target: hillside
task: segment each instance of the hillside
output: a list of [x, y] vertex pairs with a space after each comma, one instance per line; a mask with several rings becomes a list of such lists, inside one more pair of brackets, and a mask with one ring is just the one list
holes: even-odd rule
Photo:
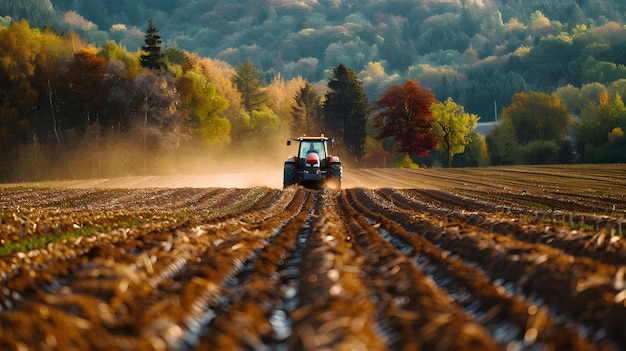
[[[19, 2], [12, 0], [0, 6], [0, 15], [8, 15], [15, 20], [26, 17], [33, 26], [51, 25], [64, 33], [72, 28], [92, 42], [101, 44], [110, 39], [122, 44], [130, 51], [139, 50], [150, 17], [159, 29], [166, 47], [182, 49], [237, 65], [249, 59], [261, 70], [268, 82], [279, 72], [286, 80], [300, 75], [314, 82], [325, 79], [325, 72], [342, 62], [360, 73], [369, 95], [380, 95], [380, 88], [403, 80], [420, 78], [441, 99], [451, 96], [465, 105], [468, 110], [490, 118], [494, 99], [504, 106], [515, 92], [531, 90], [551, 91], [568, 83], [579, 86], [585, 83], [581, 76], [586, 57], [579, 57], [587, 44], [594, 42], [613, 44], [623, 41], [626, 3], [614, 0], [506, 1], [399, 0], [395, 1], [293, 1], [279, 0], [247, 1], [158, 1], [38, 0]], [[540, 51], [527, 62], [517, 59], [521, 50], [540, 46], [542, 39], [556, 37], [550, 52]], [[626, 58], [604, 48], [599, 54], [602, 60], [617, 64], [626, 64]], [[571, 50], [561, 51], [560, 33], [567, 33], [566, 43], [579, 38]]]

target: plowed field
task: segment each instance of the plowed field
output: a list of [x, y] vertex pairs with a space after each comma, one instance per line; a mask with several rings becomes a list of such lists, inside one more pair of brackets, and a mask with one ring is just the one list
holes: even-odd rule
[[278, 188], [281, 174], [269, 184], [220, 185], [198, 176], [191, 178], [127, 179], [0, 186], [0, 350], [621, 350], [626, 349], [626, 247], [624, 238], [626, 206], [626, 165], [605, 165], [597, 166], [496, 168], [437, 170], [378, 170], [346, 171], [343, 189]]

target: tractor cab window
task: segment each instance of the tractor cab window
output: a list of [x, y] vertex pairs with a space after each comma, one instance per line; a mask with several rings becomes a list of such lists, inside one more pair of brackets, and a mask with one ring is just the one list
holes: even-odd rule
[[312, 141], [310, 142], [306, 141], [301, 143], [300, 155], [304, 158], [309, 154], [311, 153], [315, 153], [319, 156], [320, 160], [324, 159], [326, 158], [324, 146], [324, 143], [320, 141]]

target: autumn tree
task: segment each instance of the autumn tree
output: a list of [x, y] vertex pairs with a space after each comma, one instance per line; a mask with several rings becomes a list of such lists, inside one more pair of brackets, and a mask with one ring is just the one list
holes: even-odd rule
[[290, 130], [293, 135], [305, 134], [310, 135], [318, 134], [320, 129], [319, 127], [323, 114], [322, 104], [320, 95], [315, 90], [313, 86], [307, 81], [297, 93], [294, 98], [295, 102], [295, 106], [292, 107], [292, 122], [290, 126]]
[[250, 112], [255, 110], [259, 110], [268, 105], [268, 97], [265, 89], [266, 87], [264, 83], [261, 79], [261, 73], [248, 59], [245, 62], [236, 68], [236, 74], [232, 77], [232, 81], [241, 95], [243, 105], [246, 111]]
[[396, 85], [388, 89], [380, 99], [374, 102], [375, 107], [378, 111], [373, 120], [375, 128], [380, 128], [380, 132], [375, 137], [379, 139], [393, 138], [396, 152], [405, 153], [422, 157], [428, 156], [428, 152], [435, 149], [438, 143], [437, 131], [434, 127], [435, 119], [432, 112], [431, 107], [436, 101], [434, 94], [428, 90], [422, 89], [417, 82], [411, 80], [402, 85]]
[[558, 141], [565, 137], [567, 134], [570, 123], [570, 116], [567, 109], [554, 94], [550, 95], [544, 93], [534, 92], [528, 93], [517, 93], [512, 96], [512, 104], [502, 110], [502, 119], [508, 119], [512, 124], [516, 132], [519, 142], [523, 144], [533, 141]]
[[13, 176], [12, 167], [16, 160], [20, 144], [32, 137], [31, 130], [31, 122], [28, 117], [32, 107], [36, 105], [37, 97], [37, 92], [32, 83], [32, 79], [35, 74], [37, 54], [40, 50], [39, 31], [29, 29], [29, 22], [23, 21], [6, 28], [0, 28], [0, 160], [2, 164], [0, 168], [0, 179], [7, 180]]
[[336, 137], [341, 145], [345, 148], [348, 154], [353, 160], [358, 161], [365, 153], [365, 141], [367, 134], [366, 128], [369, 110], [368, 99], [363, 89], [362, 82], [359, 81], [354, 71], [342, 63], [333, 69], [333, 76], [328, 82], [329, 91], [325, 95], [323, 106], [324, 123], [326, 131]]
[[77, 53], [69, 64], [64, 78], [66, 83], [68, 104], [65, 110], [69, 115], [66, 128], [77, 128], [82, 131], [88, 125], [94, 123], [100, 123], [99, 116], [104, 107], [108, 93], [108, 87], [104, 78], [107, 71], [107, 63], [105, 59], [97, 56], [92, 52], [83, 50]]
[[156, 27], [155, 28], [153, 22], [151, 17], [148, 21], [149, 26], [146, 32], [144, 41], [146, 45], [141, 47], [143, 52], [140, 57], [140, 62], [142, 67], [152, 69], [161, 69], [165, 67], [163, 60], [164, 55], [161, 48], [162, 40], [160, 35], [158, 35], [159, 30]]
[[46, 136], [51, 130], [57, 144], [61, 144], [62, 138], [62, 130], [63, 120], [68, 116], [60, 111], [62, 105], [67, 104], [69, 99], [63, 96], [64, 88], [68, 83], [66, 74], [68, 63], [73, 62], [75, 51], [87, 45], [73, 32], [66, 38], [58, 36], [53, 30], [43, 31], [41, 37], [41, 50], [37, 58], [37, 68], [34, 83], [35, 88], [39, 91], [39, 101], [36, 115], [37, 122], [34, 126], [34, 132], [42, 136]]
[[452, 162], [453, 156], [464, 152], [466, 145], [471, 142], [470, 133], [475, 129], [478, 120], [478, 116], [465, 112], [464, 108], [453, 101], [450, 97], [444, 102], [436, 103], [431, 106], [431, 109], [435, 122], [434, 126], [437, 132], [439, 140], [438, 148], [447, 155], [448, 167], [452, 167]]

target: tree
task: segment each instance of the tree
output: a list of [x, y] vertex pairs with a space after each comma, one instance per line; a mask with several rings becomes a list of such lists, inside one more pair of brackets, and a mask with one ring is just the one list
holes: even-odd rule
[[102, 45], [99, 49], [97, 56], [103, 57], [108, 61], [115, 60], [119, 60], [123, 62], [125, 66], [127, 73], [128, 77], [135, 77], [141, 69], [142, 65], [139, 58], [134, 54], [128, 52], [126, 48], [117, 44], [113, 41], [109, 40]]
[[325, 100], [323, 106], [323, 111], [325, 126], [329, 132], [336, 136], [338, 140], [345, 148], [349, 156], [356, 161], [360, 160], [365, 153], [365, 141], [367, 134], [366, 128], [369, 109], [367, 96], [363, 89], [362, 82], [359, 81], [353, 70], [340, 63], [337, 67], [333, 69], [333, 77], [329, 80], [328, 85], [329, 90], [325, 95]]
[[109, 88], [109, 92], [102, 118], [99, 120], [103, 129], [113, 133], [123, 133], [127, 130], [133, 110], [133, 100], [128, 97], [133, 96], [133, 83], [129, 78], [129, 73], [124, 62], [118, 59], [109, 59], [108, 64], [107, 71], [104, 78], [105, 82]]
[[470, 134], [475, 128], [479, 119], [476, 115], [465, 112], [464, 107], [455, 103], [450, 97], [444, 102], [436, 103], [431, 106], [431, 109], [435, 122], [434, 126], [437, 132], [439, 140], [439, 149], [447, 155], [448, 167], [452, 166], [453, 155], [465, 152], [465, 146], [471, 142]]
[[584, 106], [581, 112], [581, 117], [577, 129], [576, 137], [577, 141], [577, 149], [583, 156], [583, 162], [596, 162], [594, 154], [595, 152], [610, 142], [610, 136], [612, 131], [616, 128], [626, 127], [626, 107], [620, 95], [615, 93], [615, 98], [611, 99], [606, 91], [601, 93], [596, 103]]
[[378, 111], [374, 118], [374, 127], [382, 129], [375, 137], [381, 139], [393, 138], [396, 145], [395, 151], [401, 153], [403, 152], [421, 157], [428, 157], [428, 152], [435, 149], [439, 140], [434, 125], [435, 121], [432, 112], [431, 107], [436, 101], [434, 94], [428, 90], [424, 90], [415, 81], [411, 80], [402, 85], [396, 85], [387, 90], [385, 94], [378, 100], [373, 103]]
[[204, 75], [191, 71], [189, 71], [177, 81], [177, 89], [181, 97], [182, 114], [187, 117], [187, 126], [192, 133], [199, 132], [203, 140], [210, 144], [216, 144], [224, 142], [230, 142], [230, 137], [231, 125], [229, 120], [223, 117], [223, 113], [228, 107], [228, 101], [218, 92], [214, 83], [208, 81]]
[[161, 46], [162, 41], [161, 36], [157, 34], [159, 31], [153, 24], [152, 18], [148, 20], [149, 26], [146, 32], [144, 41], [146, 45], [142, 47], [143, 52], [140, 57], [140, 62], [142, 67], [152, 69], [161, 69], [165, 67], [163, 60], [164, 54], [162, 53]]
[[99, 116], [104, 107], [108, 93], [108, 88], [104, 78], [107, 71], [107, 63], [105, 59], [97, 56], [91, 52], [83, 50], [75, 54], [68, 66], [65, 75], [65, 80], [67, 87], [68, 94], [67, 98], [70, 103], [68, 107], [70, 111], [68, 120], [69, 125], [64, 126], [70, 128], [77, 128], [82, 132], [87, 125], [94, 123], [100, 123]]
[[590, 56], [583, 66], [582, 79], [581, 77], [583, 83], [589, 83], [598, 82], [602, 84], [608, 84], [617, 80], [626, 78], [626, 67], [622, 64], [617, 64], [610, 62], [599, 61]]
[[8, 28], [0, 28], [0, 128], [0, 145], [5, 145], [10, 148], [14, 147], [15, 143], [23, 141], [29, 136], [30, 123], [27, 118], [32, 109], [36, 105], [38, 92], [33, 85], [33, 79], [36, 73], [37, 65], [37, 56], [41, 51], [41, 36], [39, 30], [30, 29], [28, 22], [23, 21]]
[[249, 60], [247, 60], [241, 65], [236, 68], [236, 74], [232, 77], [232, 81], [241, 95], [243, 105], [247, 112], [249, 112], [267, 107], [268, 101], [268, 97], [265, 88], [265, 83], [260, 79], [261, 72], [253, 66]]
[[486, 141], [491, 162], [495, 165], [502, 165], [515, 164], [518, 159], [517, 152], [518, 154], [519, 144], [514, 127], [509, 120], [501, 120], [486, 136]]
[[80, 39], [75, 37], [75, 33], [71, 33], [68, 38], [62, 38], [52, 31], [44, 31], [41, 36], [41, 50], [37, 56], [35, 73], [33, 83], [34, 88], [39, 92], [39, 100], [36, 115], [32, 120], [36, 121], [33, 125], [33, 132], [42, 137], [43, 142], [50, 131], [59, 146], [62, 140], [62, 133], [63, 117], [68, 117], [63, 113], [59, 113], [61, 106], [67, 102], [62, 96], [64, 85], [68, 84], [63, 74], [67, 69], [68, 62], [73, 62], [74, 53], [81, 44]]
[[165, 151], [175, 149], [181, 136], [179, 125], [179, 96], [176, 90], [174, 79], [170, 72], [151, 70], [144, 70], [134, 79], [135, 104], [135, 109], [139, 112], [136, 116], [132, 125], [140, 130], [143, 137], [144, 157], [144, 174], [147, 169], [150, 154], [154, 155], [161, 154]]
[[569, 124], [570, 126], [570, 116], [567, 109], [554, 94], [550, 95], [544, 93], [532, 92], [528, 94], [524, 93], [517, 93], [513, 95], [511, 105], [503, 109], [501, 118], [510, 120], [516, 132], [519, 142], [523, 144], [533, 141], [558, 141], [567, 135]]
[[290, 128], [292, 135], [302, 134], [313, 135], [319, 133], [319, 124], [323, 114], [321, 98], [310, 83], [306, 81], [303, 87], [295, 94], [295, 106], [292, 107], [292, 112], [291, 114], [293, 119]]
[[465, 146], [465, 151], [457, 156], [454, 160], [454, 164], [460, 167], [473, 167], [488, 166], [490, 163], [487, 144], [484, 136], [479, 133], [475, 130], [473, 130], [468, 137], [471, 141]]

